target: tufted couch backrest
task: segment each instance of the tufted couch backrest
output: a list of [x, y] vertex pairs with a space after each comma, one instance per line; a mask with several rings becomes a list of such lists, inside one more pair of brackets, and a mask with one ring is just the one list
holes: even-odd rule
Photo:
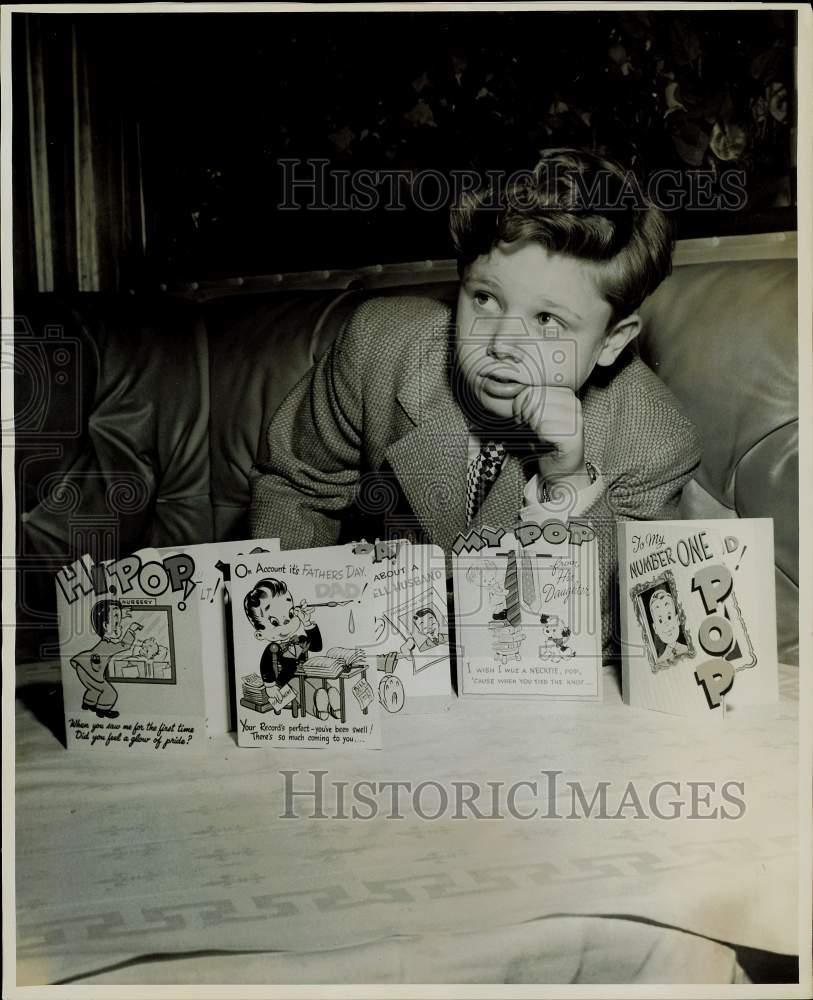
[[[264, 428], [289, 389], [328, 347], [354, 307], [368, 295], [429, 295], [453, 302], [456, 287], [449, 262], [296, 280], [241, 282], [215, 292], [192, 288], [182, 296], [37, 296], [16, 301], [18, 351], [16, 360], [18, 552], [19, 655], [38, 657], [55, 653], [52, 573], [84, 551], [103, 559], [145, 545], [167, 545], [246, 536], [250, 467], [264, 451]], [[685, 517], [772, 516], [775, 524], [780, 655], [791, 663], [798, 658], [798, 496], [795, 259], [774, 259], [681, 265], [645, 305], [640, 353], [676, 394], [704, 439], [703, 463], [684, 497]]]

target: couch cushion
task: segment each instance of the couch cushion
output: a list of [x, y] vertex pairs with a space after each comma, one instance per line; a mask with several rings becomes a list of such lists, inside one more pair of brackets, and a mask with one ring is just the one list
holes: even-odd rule
[[211, 496], [215, 534], [218, 539], [246, 537], [250, 494], [248, 474], [256, 459], [264, 454], [266, 432], [271, 416], [290, 390], [329, 346], [344, 320], [359, 299], [358, 291], [299, 292], [254, 294], [222, 299], [206, 304], [211, 376]]
[[21, 626], [17, 642], [21, 655], [47, 655], [39, 645], [43, 635], [50, 641], [54, 623], [54, 571], [86, 551], [96, 559], [111, 558], [137, 547], [210, 540], [212, 535], [208, 460], [209, 378], [205, 333], [196, 307], [164, 297], [157, 300], [90, 294], [65, 299], [47, 295], [18, 299], [15, 304], [20, 323], [15, 393], [23, 418], [17, 425], [18, 593]]
[[[795, 259], [694, 265], [678, 268], [641, 310], [646, 325], [639, 342], [642, 356], [675, 393], [702, 436], [703, 456], [695, 481], [684, 494], [683, 511], [687, 517], [709, 516], [772, 517], [774, 522], [777, 606], [780, 657], [787, 662], [798, 663], [798, 396], [796, 296], [797, 266]], [[717, 505], [720, 514], [708, 513]]]
[[675, 393], [700, 432], [703, 443], [703, 461], [696, 477], [702, 486], [723, 505], [735, 510], [735, 486], [737, 467], [749, 450], [777, 428], [798, 420], [797, 383], [796, 261], [789, 260], [743, 261], [678, 267], [641, 310], [646, 325], [640, 341], [641, 355]]

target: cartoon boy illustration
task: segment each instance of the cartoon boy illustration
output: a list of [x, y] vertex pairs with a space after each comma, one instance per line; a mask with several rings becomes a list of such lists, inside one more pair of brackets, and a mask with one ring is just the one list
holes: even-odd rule
[[540, 648], [540, 655], [555, 662], [565, 657], [575, 656], [575, 650], [568, 647], [568, 641], [571, 635], [570, 629], [558, 615], [549, 615], [542, 613], [540, 617], [543, 633], [543, 642]]
[[657, 657], [656, 662], [661, 663], [671, 663], [678, 657], [688, 652], [688, 647], [680, 641], [681, 629], [673, 597], [666, 589], [658, 588], [651, 595], [649, 601], [649, 610], [654, 632], [664, 647]]
[[[296, 606], [285, 582], [271, 577], [260, 580], [244, 597], [244, 610], [249, 621], [255, 629], [255, 638], [265, 646], [260, 663], [260, 672], [264, 683], [269, 686], [269, 694], [275, 702], [281, 700], [299, 665], [306, 662], [310, 651], [317, 652], [322, 649], [322, 637], [319, 627], [312, 619], [312, 612], [304, 599]], [[320, 718], [326, 718], [328, 714], [339, 716], [340, 700], [337, 691], [320, 687], [314, 694], [315, 709]]]
[[131, 648], [135, 640], [135, 633], [142, 628], [141, 624], [129, 620], [131, 616], [129, 609], [123, 609], [120, 602], [113, 600], [103, 600], [96, 603], [91, 610], [91, 624], [94, 631], [100, 638], [95, 647], [78, 654], [71, 661], [85, 690], [82, 705], [83, 710], [94, 711], [98, 717], [116, 718], [120, 713], [112, 708], [119, 696], [107, 677], [110, 658]]

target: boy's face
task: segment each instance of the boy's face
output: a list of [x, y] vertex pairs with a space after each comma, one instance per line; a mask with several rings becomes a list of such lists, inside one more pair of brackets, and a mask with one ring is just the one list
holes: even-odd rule
[[262, 626], [258, 625], [254, 636], [263, 643], [269, 643], [273, 642], [282, 643], [298, 633], [300, 626], [299, 618], [294, 613], [292, 596], [288, 593], [274, 597], [266, 590], [262, 590], [261, 595], [261, 600], [255, 611], [256, 618], [261, 620]]
[[675, 606], [670, 597], [664, 596], [653, 601], [651, 605], [651, 611], [653, 627], [658, 638], [666, 645], [673, 645], [679, 637], [679, 623], [675, 611]]
[[549, 251], [533, 241], [499, 245], [471, 263], [464, 274], [458, 295], [456, 349], [458, 368], [463, 378], [464, 404], [477, 415], [505, 420], [513, 418], [513, 401], [527, 386], [565, 387], [577, 392], [597, 364], [609, 365], [634, 333], [614, 335], [615, 327], [607, 328], [613, 313], [598, 284], [599, 267], [585, 260]]

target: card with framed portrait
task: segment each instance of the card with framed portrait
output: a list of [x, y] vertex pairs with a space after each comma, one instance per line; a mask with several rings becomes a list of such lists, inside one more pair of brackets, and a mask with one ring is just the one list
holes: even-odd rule
[[622, 680], [624, 699], [630, 705], [682, 715], [697, 716], [723, 715], [739, 706], [772, 702], [777, 698], [776, 622], [773, 554], [773, 522], [769, 519], [739, 519], [735, 521], [698, 521], [627, 522], [618, 526], [619, 575], [621, 604]]

